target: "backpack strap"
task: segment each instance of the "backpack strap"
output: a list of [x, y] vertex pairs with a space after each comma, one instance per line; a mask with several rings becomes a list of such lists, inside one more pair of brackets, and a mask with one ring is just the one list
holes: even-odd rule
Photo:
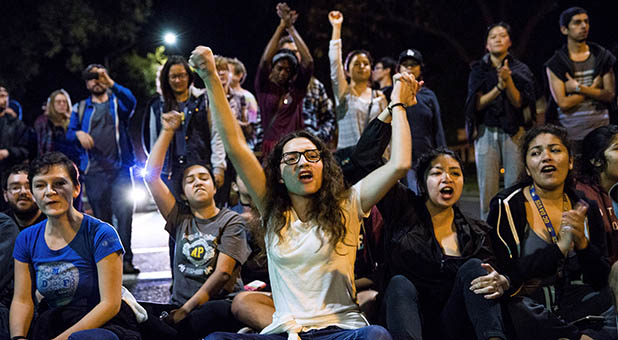
[[79, 124], [81, 128], [81, 126], [84, 114], [86, 104], [86, 100], [81, 100], [79, 103], [78, 110], [78, 114]]

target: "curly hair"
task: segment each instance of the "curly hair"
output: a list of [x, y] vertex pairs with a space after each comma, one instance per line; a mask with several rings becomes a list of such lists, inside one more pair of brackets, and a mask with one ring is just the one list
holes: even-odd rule
[[262, 217], [263, 229], [268, 233], [274, 233], [281, 239], [281, 231], [287, 223], [285, 213], [293, 206], [286, 186], [281, 181], [280, 164], [284, 146], [291, 140], [297, 138], [305, 138], [311, 141], [320, 152], [323, 164], [322, 179], [322, 184], [319, 190], [312, 195], [309, 211], [309, 219], [315, 220], [328, 239], [328, 243], [334, 247], [346, 237], [346, 219], [342, 204], [349, 196], [349, 191], [344, 184], [342, 172], [332, 153], [320, 139], [308, 132], [301, 130], [282, 137], [268, 156], [265, 162], [266, 188], [264, 213]]
[[[614, 125], [609, 125], [596, 128], [587, 134], [582, 143], [582, 153], [578, 161], [576, 169], [576, 178], [580, 181], [589, 184], [599, 184], [601, 173], [607, 169], [608, 163], [604, 153], [610, 146], [617, 135], [618, 137], [618, 126]], [[598, 162], [596, 165], [592, 162]]]

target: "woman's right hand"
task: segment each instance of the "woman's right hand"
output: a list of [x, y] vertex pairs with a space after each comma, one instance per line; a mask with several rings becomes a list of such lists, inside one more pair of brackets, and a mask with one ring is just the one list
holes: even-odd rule
[[175, 111], [169, 111], [171, 112], [163, 113], [161, 117], [161, 122], [163, 130], [172, 131], [176, 131], [180, 126], [183, 119], [184, 113], [182, 113]]
[[343, 20], [343, 16], [341, 12], [334, 10], [335, 11], [331, 11], [328, 16], [329, 20], [329, 21], [334, 28], [336, 27], [339, 28], [341, 27]]

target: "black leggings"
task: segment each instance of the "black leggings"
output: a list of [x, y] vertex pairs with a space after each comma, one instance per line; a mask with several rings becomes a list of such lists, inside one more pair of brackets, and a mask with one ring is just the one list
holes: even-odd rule
[[235, 332], [244, 326], [235, 319], [231, 312], [231, 301], [226, 299], [209, 301], [189, 313], [186, 318], [174, 326], [170, 326], [158, 318], [162, 312], [170, 312], [171, 310], [180, 308], [180, 306], [169, 304], [159, 304], [144, 302], [139, 303], [148, 311], [148, 320], [139, 326], [143, 339], [152, 339], [156, 340], [173, 339], [201, 339], [215, 331]]

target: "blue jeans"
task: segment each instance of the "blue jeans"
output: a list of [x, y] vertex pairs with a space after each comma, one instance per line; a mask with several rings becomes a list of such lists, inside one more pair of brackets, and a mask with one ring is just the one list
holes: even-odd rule
[[[92, 208], [95, 217], [113, 225], [117, 230], [125, 251], [123, 258], [124, 262], [132, 262], [133, 256], [131, 245], [132, 217], [134, 209], [134, 204], [129, 195], [130, 190], [133, 188], [133, 184], [129, 168], [125, 167], [116, 171], [106, 172], [91, 172], [84, 176], [89, 204]], [[114, 215], [117, 220], [117, 225], [114, 225], [112, 219]]]
[[482, 220], [486, 220], [489, 212], [489, 205], [491, 200], [500, 190], [499, 186], [500, 172], [501, 165], [505, 169], [504, 178], [504, 186], [507, 188], [515, 184], [521, 171], [523, 170], [523, 162], [520, 155], [520, 140], [524, 132], [522, 127], [515, 136], [511, 136], [499, 128], [481, 125], [479, 128], [479, 137], [474, 141], [477, 176], [480, 198], [480, 216]]
[[96, 329], [92, 329], [75, 332], [68, 337], [68, 340], [119, 340], [118, 336], [114, 333], [106, 329], [98, 328], [94, 328]]
[[[384, 340], [388, 340], [392, 339], [389, 333], [383, 327], [374, 325], [362, 327], [358, 329], [346, 330], [336, 327], [329, 327], [322, 329], [299, 333], [300, 338], [304, 340]], [[242, 334], [217, 332], [208, 336], [205, 340], [233, 340], [237, 339], [250, 340], [285, 340], [289, 337], [287, 333], [263, 335], [255, 334]]]
[[[476, 338], [481, 340], [496, 336], [506, 340], [503, 330], [503, 324], [500, 306], [497, 300], [487, 300], [482, 295], [478, 295], [469, 290], [471, 281], [480, 276], [488, 274], [481, 266], [481, 260], [473, 258], [464, 263], [458, 270], [450, 296], [440, 315], [440, 326], [441, 339], [461, 339]], [[422, 325], [423, 321], [419, 306], [419, 294], [413, 283], [402, 275], [396, 275], [391, 280], [386, 288], [384, 300], [386, 324], [388, 329], [395, 340], [402, 339], [411, 339], [420, 340], [423, 336]], [[431, 330], [432, 334], [436, 330]]]

